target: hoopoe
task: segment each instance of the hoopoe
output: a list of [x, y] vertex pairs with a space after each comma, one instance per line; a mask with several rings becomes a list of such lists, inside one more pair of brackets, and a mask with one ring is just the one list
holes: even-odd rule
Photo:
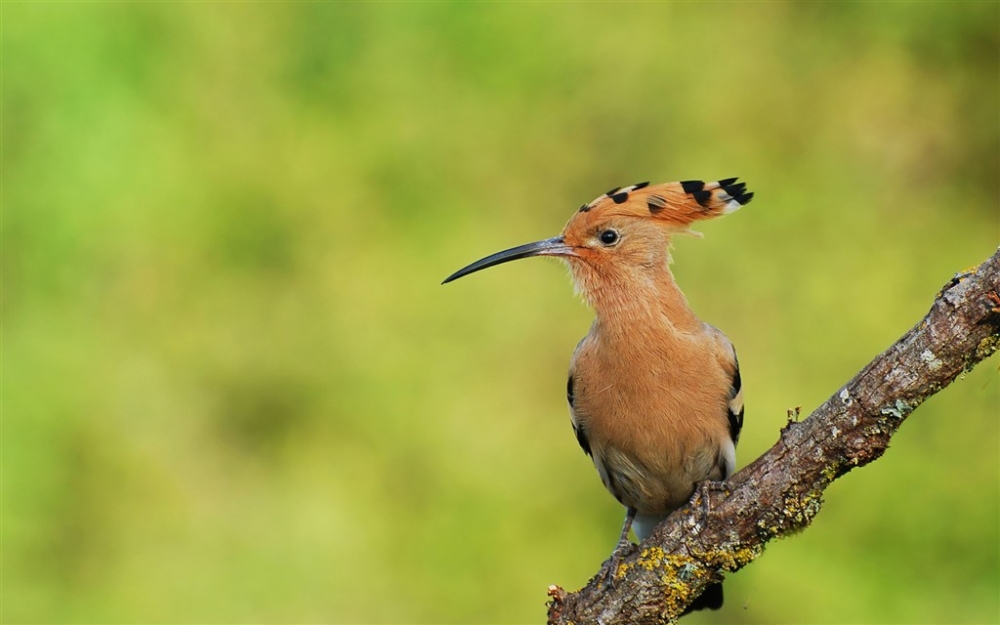
[[[508, 249], [479, 260], [449, 276], [444, 283], [497, 264], [533, 256], [554, 256], [567, 261], [577, 290], [597, 314], [591, 329], [575, 348], [570, 364], [567, 391], [572, 426], [580, 446], [592, 459], [606, 489], [627, 509], [619, 541], [602, 574], [613, 576], [631, 529], [643, 541], [668, 514], [688, 501], [699, 482], [724, 480], [735, 471], [735, 449], [743, 423], [743, 395], [737, 356], [731, 343], [720, 330], [697, 319], [669, 271], [671, 236], [689, 232], [693, 222], [735, 212], [754, 197], [735, 177], [714, 182], [688, 181], [653, 185], [642, 183], [611, 190], [579, 208], [566, 225], [560, 236]], [[692, 608], [720, 608], [723, 589], [717, 584], [709, 588]]]

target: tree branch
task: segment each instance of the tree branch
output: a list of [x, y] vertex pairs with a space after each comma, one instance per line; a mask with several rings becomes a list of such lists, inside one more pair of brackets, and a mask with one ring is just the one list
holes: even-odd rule
[[576, 623], [600, 623], [606, 625], [673, 622], [709, 583], [721, 581], [723, 572], [735, 572], [762, 554], [767, 542], [805, 528], [821, 509], [823, 491], [837, 478], [880, 457], [899, 426], [916, 407], [997, 350], [1000, 345], [1000, 249], [977, 268], [957, 275], [938, 293], [928, 315], [800, 423], [791, 418], [773, 448], [725, 482], [725, 489], [698, 488], [691, 501], [664, 521], [651, 536], [621, 561], [613, 586], [602, 585], [594, 578], [581, 590], [569, 594], [557, 586], [549, 587], [549, 625]]

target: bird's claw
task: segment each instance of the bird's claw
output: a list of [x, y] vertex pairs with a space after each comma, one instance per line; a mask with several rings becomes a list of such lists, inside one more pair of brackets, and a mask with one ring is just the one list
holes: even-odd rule
[[731, 494], [729, 487], [725, 481], [718, 481], [706, 480], [699, 483], [696, 489], [697, 497], [700, 505], [703, 518], [706, 525], [711, 512], [710, 497], [711, 493], [716, 492], [721, 492], [727, 495]]

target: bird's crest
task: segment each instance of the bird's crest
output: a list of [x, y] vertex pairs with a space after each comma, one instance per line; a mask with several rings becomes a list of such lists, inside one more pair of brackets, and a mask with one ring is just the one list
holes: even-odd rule
[[733, 212], [750, 202], [754, 194], [746, 191], [746, 183], [738, 183], [736, 177], [708, 182], [693, 180], [660, 184], [651, 186], [645, 182], [622, 188], [615, 188], [579, 208], [579, 212], [586, 213], [592, 211], [603, 216], [623, 216], [652, 218], [683, 230], [694, 221], [707, 219]]

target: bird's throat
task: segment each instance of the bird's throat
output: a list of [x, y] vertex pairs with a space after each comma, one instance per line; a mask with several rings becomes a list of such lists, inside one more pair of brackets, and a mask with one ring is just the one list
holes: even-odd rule
[[595, 311], [598, 324], [604, 332], [637, 334], [669, 332], [686, 334], [698, 331], [702, 324], [688, 305], [686, 298], [676, 283], [668, 267], [664, 266], [654, 271], [647, 269], [628, 269], [609, 275], [601, 275], [588, 271], [580, 275], [574, 272], [578, 287]]

